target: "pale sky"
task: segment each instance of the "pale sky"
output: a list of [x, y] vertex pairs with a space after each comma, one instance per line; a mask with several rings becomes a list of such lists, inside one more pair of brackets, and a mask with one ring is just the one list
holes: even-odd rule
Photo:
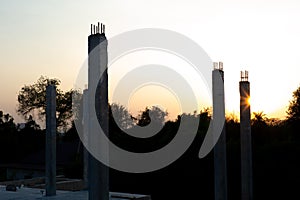
[[251, 111], [264, 111], [270, 117], [283, 117], [293, 91], [300, 85], [299, 73], [300, 69], [299, 49], [300, 43], [300, 2], [296, 0], [223, 0], [200, 1], [196, 0], [111, 0], [107, 1], [99, 0], [88, 1], [70, 0], [55, 0], [46, 2], [37, 0], [19, 0], [5, 1], [1, 0], [0, 13], [0, 65], [1, 69], [0, 88], [0, 109], [13, 115], [17, 122], [21, 120], [16, 114], [16, 101], [18, 92], [24, 84], [33, 84], [41, 75], [61, 79], [61, 88], [66, 91], [72, 88], [80, 68], [87, 56], [87, 38], [90, 32], [90, 23], [104, 22], [106, 26], [106, 35], [108, 39], [123, 32], [139, 28], [162, 28], [172, 30], [185, 35], [195, 41], [206, 51], [213, 61], [220, 61], [224, 63], [225, 78], [226, 108], [228, 112], [239, 112], [239, 98], [238, 83], [240, 79], [240, 70], [248, 70], [251, 84]]

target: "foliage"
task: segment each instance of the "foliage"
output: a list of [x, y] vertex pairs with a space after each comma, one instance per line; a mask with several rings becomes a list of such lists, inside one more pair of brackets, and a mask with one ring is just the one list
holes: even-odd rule
[[137, 118], [137, 125], [142, 127], [145, 126], [146, 126], [151, 123], [155, 124], [160, 127], [161, 126], [165, 123], [165, 119], [169, 113], [165, 112], [158, 107], [154, 106], [153, 106], [150, 108], [146, 107], [144, 111], [141, 112]]
[[254, 126], [259, 126], [261, 127], [266, 125], [266, 121], [268, 120], [265, 113], [262, 111], [258, 111], [260, 112], [253, 112], [254, 117], [253, 117], [251, 121], [253, 127]]
[[8, 129], [6, 130], [15, 129], [15, 127], [14, 120], [12, 116], [8, 114], [4, 114], [3, 111], [0, 111], [0, 127], [3, 129]]
[[[35, 118], [35, 120], [39, 120], [43, 121], [45, 120], [46, 100], [46, 88], [49, 84], [53, 84], [57, 87], [61, 84], [58, 79], [52, 79], [45, 77], [41, 76], [37, 81], [37, 82], [31, 85], [26, 85], [19, 90], [18, 99], [18, 105], [17, 112], [22, 115], [26, 121], [31, 120], [29, 119]], [[57, 124], [59, 128], [67, 129], [70, 124], [72, 117], [72, 94], [75, 92], [72, 90], [65, 92], [57, 88], [56, 100], [57, 104], [57, 109], [56, 107], [57, 115]], [[37, 113], [38, 118], [32, 116], [36, 116]]]
[[117, 125], [123, 130], [131, 128], [134, 126], [133, 118], [129, 113], [127, 109], [122, 105], [114, 103], [109, 107], [111, 108], [112, 116]]
[[[158, 108], [147, 108], [135, 118], [131, 116], [127, 109], [123, 105], [113, 104], [110, 108], [110, 117], [109, 136], [111, 141], [121, 148], [134, 152], [146, 153], [162, 148], [172, 140], [176, 134], [181, 120], [185, 117], [199, 117], [200, 121], [196, 137], [190, 148], [177, 161], [165, 168], [152, 173], [138, 174], [123, 173], [116, 170], [110, 169], [110, 189], [116, 191], [151, 194], [154, 199], [194, 199], [199, 196], [199, 188], [203, 188], [200, 196], [205, 199], [213, 199], [213, 152], [203, 159], [199, 159], [198, 153], [211, 118], [210, 110], [205, 110], [198, 114], [182, 114], [174, 121], [165, 121], [166, 113]], [[267, 118], [263, 112], [254, 112], [251, 125], [253, 154], [253, 185], [255, 193], [261, 199], [291, 199], [297, 194], [297, 188], [299, 184], [300, 168], [299, 158], [300, 150], [300, 138], [291, 136], [298, 135], [299, 129], [295, 128], [299, 121], [297, 117], [299, 94], [294, 92], [292, 101], [288, 110], [288, 124], [285, 120], [271, 119]], [[44, 148], [44, 132], [40, 131], [33, 118], [28, 114], [27, 122], [24, 128], [18, 132], [11, 116], [0, 111], [0, 158], [1, 164], [19, 160], [29, 153], [35, 152], [39, 149]], [[236, 188], [240, 188], [240, 125], [236, 116], [232, 115], [226, 118], [227, 158], [228, 180], [228, 199], [240, 199], [240, 195]], [[125, 132], [139, 126], [146, 126], [152, 122], [164, 124], [162, 129], [155, 135], [149, 138], [134, 138]], [[74, 155], [74, 161], [65, 166], [65, 175], [76, 178], [81, 178], [82, 168], [82, 157]], [[66, 137], [61, 142], [73, 142], [77, 145], [79, 141], [74, 124], [63, 137]], [[116, 112], [116, 117], [112, 117], [112, 109]], [[188, 184], [195, 180], [198, 184]]]
[[[150, 110], [147, 106], [143, 112], [142, 110], [137, 117], [132, 117], [124, 106], [117, 104], [111, 104], [110, 121], [110, 128], [109, 126], [110, 134], [109, 136], [111, 141], [121, 147], [130, 151], [139, 152], [147, 152], [148, 150], [159, 149], [163, 144], [168, 143], [176, 132], [177, 126], [174, 126], [174, 122], [166, 122], [165, 118], [168, 114], [159, 108], [154, 106]], [[148, 138], [144, 138], [134, 137], [126, 133], [133, 132], [143, 134], [143, 131], [147, 131], [149, 127], [155, 128], [150, 130], [151, 131], [157, 132], [155, 135]], [[112, 110], [115, 113], [112, 116]], [[145, 129], [142, 128], [145, 127]]]
[[[32, 116], [30, 115], [26, 123], [25, 122], [25, 126], [24, 129], [35, 130], [39, 130], [41, 129], [39, 125], [35, 122]], [[19, 131], [21, 129], [20, 125], [19, 123], [18, 127]]]
[[[0, 164], [11, 163], [19, 163], [26, 157], [31, 154], [39, 152], [45, 148], [45, 131], [41, 130], [39, 125], [35, 122], [31, 116], [29, 116], [27, 121], [24, 125], [20, 124], [16, 125], [11, 115], [5, 114], [0, 110]], [[32, 161], [35, 162], [35, 160]]]
[[288, 120], [293, 121], [298, 121], [299, 123], [300, 119], [300, 87], [298, 87], [293, 93], [293, 98], [290, 102], [287, 112], [288, 118]]

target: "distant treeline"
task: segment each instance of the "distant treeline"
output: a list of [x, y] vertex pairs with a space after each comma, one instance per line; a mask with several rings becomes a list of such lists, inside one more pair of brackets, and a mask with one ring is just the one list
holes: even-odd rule
[[[126, 150], [134, 152], [150, 152], [161, 148], [170, 142], [176, 135], [182, 117], [200, 119], [197, 133], [191, 146], [178, 160], [165, 168], [154, 172], [142, 174], [133, 174], [110, 170], [110, 185], [111, 191], [151, 194], [153, 200], [178, 199], [214, 199], [214, 177], [213, 152], [201, 160], [197, 157], [211, 119], [211, 114], [209, 109], [202, 110], [201, 113], [179, 115], [175, 121], [165, 121], [167, 113], [156, 107], [150, 107], [140, 112], [139, 116], [133, 117], [123, 105], [111, 104], [109, 111], [109, 136], [111, 141]], [[293, 98], [287, 111], [287, 118], [282, 120], [274, 119], [268, 119], [263, 112], [254, 113], [251, 121], [253, 153], [254, 199], [295, 199], [299, 196], [298, 189], [300, 182], [300, 86], [293, 94]], [[15, 124], [11, 116], [0, 111], [0, 164], [11, 163], [18, 163], [25, 157], [40, 150], [45, 148], [45, 133], [27, 111], [26, 125], [22, 127]], [[240, 124], [235, 116], [228, 116], [225, 124], [227, 136], [228, 195], [230, 200], [240, 199]], [[82, 160], [83, 150], [73, 121], [64, 131], [58, 132], [57, 139], [60, 144], [73, 143], [80, 144], [80, 151], [75, 151], [73, 161], [65, 166], [64, 171], [66, 176], [74, 178], [82, 178]], [[141, 126], [146, 126], [151, 122], [163, 127], [158, 133], [149, 138], [136, 138], [125, 133], [129, 130]], [[69, 120], [69, 111], [65, 109], [66, 116], [66, 120]], [[0, 171], [0, 179], [4, 179], [3, 172]], [[65, 125], [62, 116], [60, 125]], [[65, 97], [71, 97], [69, 92]], [[66, 98], [63, 103], [69, 102]]]
[[[300, 164], [299, 160], [300, 152], [299, 122], [292, 120], [268, 120], [262, 112], [254, 114], [252, 122], [254, 190], [255, 199], [274, 198], [280, 197], [288, 199], [297, 195], [297, 188], [300, 184]], [[191, 147], [176, 162], [165, 168], [155, 172], [144, 174], [132, 174], [111, 170], [110, 186], [112, 191], [116, 191], [151, 194], [154, 200], [171, 199], [192, 199], [198, 197], [209, 199], [213, 199], [213, 175], [213, 153], [202, 159], [197, 158], [199, 150], [211, 119], [209, 110], [205, 110], [198, 115], [188, 115], [184, 117], [196, 117], [200, 118], [198, 131]], [[45, 131], [41, 129], [31, 118], [22, 129], [16, 125], [10, 115], [0, 112], [0, 163], [17, 163], [27, 156], [45, 148]], [[120, 129], [110, 113], [110, 140], [122, 148], [135, 152], [147, 152], [162, 148], [174, 138], [180, 124], [181, 115], [174, 121], [167, 121], [159, 133], [149, 138], [143, 139], [130, 136]], [[228, 177], [229, 199], [240, 199], [240, 123], [234, 118], [230, 117], [226, 119]], [[82, 178], [82, 145], [80, 152], [74, 152], [74, 161], [65, 166], [65, 175], [74, 178]], [[78, 143], [79, 139], [74, 124], [65, 134], [58, 134], [58, 142], [63, 143], [71, 142]], [[130, 129], [137, 125], [146, 126], [150, 119], [149, 113], [151, 109], [147, 108], [135, 119], [135, 123], [124, 126]]]

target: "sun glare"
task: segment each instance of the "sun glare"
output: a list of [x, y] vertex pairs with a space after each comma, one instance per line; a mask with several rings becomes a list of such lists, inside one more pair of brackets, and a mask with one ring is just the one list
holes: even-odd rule
[[251, 105], [251, 100], [250, 96], [248, 97], [246, 103], [247, 101], [247, 105]]

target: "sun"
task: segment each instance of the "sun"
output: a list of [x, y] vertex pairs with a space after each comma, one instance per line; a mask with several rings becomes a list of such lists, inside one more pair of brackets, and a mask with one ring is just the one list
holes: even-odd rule
[[247, 105], [251, 106], [249, 105], [251, 105], [251, 100], [250, 96], [246, 99]]

